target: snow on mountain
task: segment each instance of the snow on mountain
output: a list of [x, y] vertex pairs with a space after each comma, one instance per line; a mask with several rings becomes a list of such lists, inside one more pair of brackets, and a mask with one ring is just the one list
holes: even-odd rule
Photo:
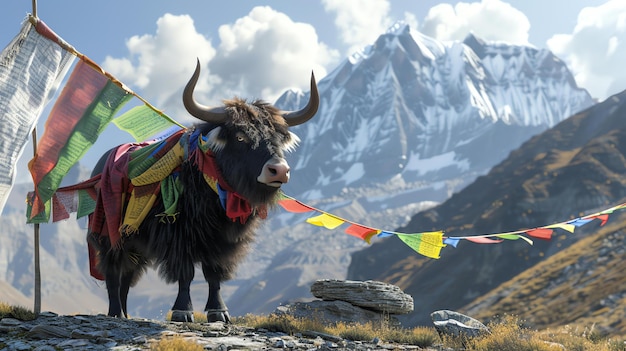
[[[526, 46], [487, 43], [470, 34], [463, 42], [441, 42], [410, 30], [408, 25], [396, 24], [372, 45], [350, 57], [320, 82], [321, 104], [317, 119], [294, 129], [303, 141], [298, 151], [292, 158], [294, 182], [289, 185], [291, 191], [300, 194], [303, 189], [316, 189], [304, 195], [306, 199], [337, 194], [342, 187], [372, 184], [383, 182], [400, 173], [406, 181], [422, 180], [429, 172], [414, 167], [421, 163], [445, 162], [442, 167], [457, 168], [453, 173], [483, 172], [534, 133], [552, 126], [575, 112], [594, 104], [588, 93], [576, 85], [565, 64], [548, 51]], [[284, 108], [296, 108], [304, 96], [295, 97], [291, 90], [281, 97], [277, 104]], [[492, 140], [506, 132], [507, 146]], [[477, 154], [467, 150], [482, 148], [491, 152]], [[491, 160], [483, 162], [487, 154]], [[490, 140], [483, 139], [490, 134]]]

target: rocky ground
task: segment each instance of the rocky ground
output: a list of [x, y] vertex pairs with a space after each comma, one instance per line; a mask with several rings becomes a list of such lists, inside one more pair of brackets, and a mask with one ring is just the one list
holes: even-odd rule
[[[266, 330], [214, 323], [192, 323], [164, 322], [142, 319], [120, 319], [99, 315], [59, 315], [49, 312], [44, 312], [34, 321], [21, 321], [11, 318], [3, 318], [0, 322], [0, 351], [25, 350], [47, 351], [64, 350], [113, 350], [120, 351], [153, 349], [158, 341], [162, 339], [179, 337], [203, 345], [205, 350], [275, 350], [280, 349], [303, 350], [425, 350], [416, 346], [384, 343], [377, 339], [367, 342], [356, 342], [343, 339], [341, 337], [313, 332], [305, 332], [292, 336], [282, 333], [270, 332]], [[442, 350], [440, 347], [427, 350]]]

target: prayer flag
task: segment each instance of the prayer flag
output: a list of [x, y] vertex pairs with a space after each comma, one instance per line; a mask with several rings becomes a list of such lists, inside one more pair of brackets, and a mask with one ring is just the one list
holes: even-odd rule
[[588, 219], [578, 218], [569, 221], [566, 223], [574, 225], [576, 227], [580, 227], [592, 221], [594, 219]]
[[478, 237], [464, 237], [462, 238], [472, 242], [480, 244], [495, 244], [500, 243], [504, 240], [502, 239], [497, 240], [495, 239], [491, 239], [486, 237], [482, 237], [476, 236]]
[[[24, 21], [20, 32], [0, 54], [0, 115], [2, 119], [0, 126], [0, 213], [5, 204], [15, 179], [15, 166], [29, 139], [29, 135], [36, 125], [38, 119], [45, 106], [53, 96], [75, 57], [57, 43], [60, 39], [39, 20], [36, 27], [28, 21]], [[46, 30], [47, 38], [40, 34], [36, 30]]]
[[371, 237], [382, 232], [379, 230], [375, 229], [356, 224], [351, 224], [345, 231], [347, 234], [352, 235], [361, 239], [365, 241], [370, 244]]
[[533, 245], [533, 241], [523, 236], [522, 235], [509, 233], [510, 234], [500, 234], [494, 235], [497, 237], [502, 239], [511, 240], [517, 240], [521, 239], [525, 241], [531, 245]]
[[446, 237], [448, 238], [444, 238], [443, 243], [447, 245], [450, 245], [456, 248], [460, 240], [460, 239], [452, 237]]
[[440, 258], [440, 254], [441, 248], [445, 246], [443, 242], [443, 232], [439, 231], [440, 232], [433, 232], [414, 234], [397, 234], [398, 238], [400, 239], [411, 248], [418, 253], [428, 257], [437, 259]]
[[526, 231], [526, 233], [530, 236], [540, 239], [546, 240], [550, 240], [553, 233], [553, 229], [543, 228], [536, 228], [538, 229], [534, 229]]
[[326, 213], [322, 213], [322, 214], [314, 217], [308, 218], [305, 222], [318, 226], [322, 226], [328, 229], [334, 229], [344, 223], [342, 219]]
[[32, 199], [32, 212], [29, 218], [29, 222], [47, 222], [48, 218], [34, 218], [44, 210], [44, 204], [48, 202], [70, 169], [86, 152], [95, 142], [99, 135], [117, 112], [133, 95], [105, 76], [104, 72], [97, 70], [97, 66], [83, 58], [75, 67], [60, 96], [57, 100], [46, 123], [44, 134], [41, 139], [35, 157], [28, 163], [35, 187], [35, 195]]
[[572, 233], [574, 232], [576, 226], [573, 224], [565, 222], [566, 223], [560, 223], [547, 226], [544, 228], [560, 228]]
[[146, 105], [141, 105], [131, 109], [112, 121], [118, 128], [127, 132], [133, 136], [136, 141], [141, 142], [150, 138], [165, 130], [178, 130], [182, 127], [179, 125], [166, 115], [158, 112]]
[[600, 226], [604, 226], [607, 223], [609, 216], [608, 214], [596, 214], [594, 215], [590, 215], [585, 217], [584, 219], [600, 219], [601, 221]]
[[301, 213], [313, 211], [314, 209], [302, 203], [297, 200], [289, 198], [286, 198], [279, 200], [278, 203], [284, 209], [289, 212], [297, 213]]

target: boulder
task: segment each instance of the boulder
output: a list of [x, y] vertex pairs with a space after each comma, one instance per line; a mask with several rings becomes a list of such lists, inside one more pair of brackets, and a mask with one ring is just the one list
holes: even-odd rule
[[413, 297], [405, 293], [397, 286], [377, 281], [357, 281], [345, 280], [325, 279], [314, 282], [311, 287], [311, 292], [314, 296], [323, 300], [330, 301], [338, 300], [347, 302], [352, 305], [378, 312], [389, 314], [406, 314], [412, 312], [414, 308]]
[[475, 337], [486, 333], [490, 333], [489, 329], [482, 323], [475, 319], [457, 312], [446, 310], [441, 310], [431, 313], [431, 317], [436, 329], [440, 336], [447, 335], [455, 337]]
[[399, 322], [395, 317], [387, 315], [355, 306], [347, 302], [338, 300], [330, 301], [315, 300], [310, 302], [298, 302], [278, 307], [274, 312], [275, 315], [289, 315], [297, 318], [314, 319], [318, 319], [328, 323], [335, 324], [339, 322], [348, 323], [352, 323], [356, 322], [363, 323], [369, 322], [378, 323], [388, 323], [393, 326], [400, 326]]

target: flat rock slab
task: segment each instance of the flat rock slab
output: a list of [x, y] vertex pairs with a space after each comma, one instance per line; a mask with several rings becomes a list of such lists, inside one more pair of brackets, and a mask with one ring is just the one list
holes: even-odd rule
[[414, 308], [414, 302], [412, 296], [405, 293], [398, 287], [394, 285], [377, 281], [359, 281], [343, 280], [325, 279], [314, 282], [311, 287], [311, 293], [316, 297], [328, 301], [338, 300], [347, 302], [353, 305], [379, 312], [391, 314], [406, 314], [412, 312]]

